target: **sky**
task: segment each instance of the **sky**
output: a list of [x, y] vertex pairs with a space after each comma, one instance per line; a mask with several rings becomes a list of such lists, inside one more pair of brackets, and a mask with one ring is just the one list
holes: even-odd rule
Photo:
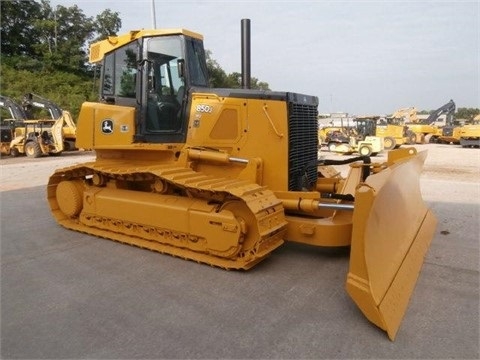
[[75, 4], [88, 16], [95, 16], [107, 8], [119, 13], [122, 23], [121, 33], [138, 29], [161, 28], [185, 28], [203, 34], [205, 49], [212, 51], [212, 57], [228, 73], [241, 71], [241, 19], [251, 19], [251, 76], [268, 83], [271, 90], [294, 92], [318, 96], [319, 100], [319, 113], [346, 112], [352, 115], [390, 114], [398, 109], [415, 106], [419, 110], [435, 110], [453, 99], [457, 107], [480, 108], [480, 1], [428, 1], [424, 0], [410, 1], [332, 1], [310, 0], [272, 1], [268, 0], [218, 1], [154, 0], [155, 23], [152, 14], [152, 0], [117, 0], [113, 1], [83, 0], [50, 0], [52, 6], [59, 4], [69, 7]]

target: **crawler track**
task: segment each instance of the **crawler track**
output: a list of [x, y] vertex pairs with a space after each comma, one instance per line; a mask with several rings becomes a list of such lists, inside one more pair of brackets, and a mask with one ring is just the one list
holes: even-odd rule
[[249, 269], [282, 244], [286, 223], [281, 203], [270, 190], [256, 184], [236, 179], [219, 178], [196, 172], [190, 169], [168, 165], [131, 167], [117, 162], [100, 164], [93, 162], [58, 170], [50, 177], [48, 187], [48, 198], [51, 210], [57, 222], [66, 228], [226, 269]]

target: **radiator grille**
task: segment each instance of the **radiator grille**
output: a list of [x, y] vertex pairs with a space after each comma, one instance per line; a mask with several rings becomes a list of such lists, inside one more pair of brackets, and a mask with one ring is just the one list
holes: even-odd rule
[[316, 97], [309, 97], [294, 94], [289, 96], [288, 109], [289, 149], [289, 176], [288, 185], [289, 191], [311, 190], [315, 185], [317, 178], [318, 124], [317, 115], [318, 117], [318, 101]]

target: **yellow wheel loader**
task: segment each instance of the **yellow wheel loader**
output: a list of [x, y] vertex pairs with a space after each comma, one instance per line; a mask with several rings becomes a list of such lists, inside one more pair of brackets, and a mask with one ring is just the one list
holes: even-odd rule
[[351, 246], [350, 268], [346, 282], [347, 291], [368, 319], [384, 330], [394, 339], [406, 309], [434, 232], [436, 220], [421, 198], [419, 179], [426, 153], [417, 153], [413, 148], [391, 151], [385, 163], [372, 163], [367, 156], [352, 159], [346, 179], [332, 166], [335, 162], [317, 159], [317, 97], [291, 92], [249, 90], [249, 30], [249, 22], [242, 21], [242, 52], [247, 53], [242, 64], [242, 89], [210, 89], [202, 35], [183, 29], [133, 31], [92, 44], [90, 48], [90, 61], [102, 64], [100, 102], [86, 102], [82, 106], [77, 125], [77, 146], [95, 149], [96, 157], [94, 161], [56, 170], [49, 179], [47, 197], [53, 217], [65, 228], [149, 249], [225, 269], [250, 269], [287, 241], [327, 247]]

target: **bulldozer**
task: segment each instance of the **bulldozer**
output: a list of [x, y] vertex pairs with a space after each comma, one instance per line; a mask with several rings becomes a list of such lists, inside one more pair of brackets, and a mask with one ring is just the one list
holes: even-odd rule
[[[391, 340], [395, 339], [435, 230], [436, 218], [422, 199], [418, 180], [427, 154], [408, 147], [390, 151], [387, 162], [373, 163], [368, 156], [339, 160], [319, 160], [317, 129], [318, 100], [316, 96], [290, 92], [250, 89], [250, 19], [242, 19], [242, 89], [210, 88], [202, 35], [186, 29], [160, 29], [131, 31], [90, 45], [89, 61], [102, 64], [99, 102], [82, 103], [77, 125], [77, 146], [95, 150], [96, 160], [56, 170], [50, 177], [47, 187], [47, 200], [54, 219], [64, 228], [132, 245], [223, 269], [248, 270], [262, 262], [278, 248], [289, 241], [324, 247], [350, 247], [350, 266], [346, 282], [346, 290], [368, 319], [386, 332]], [[347, 166], [349, 176], [343, 177], [336, 166]], [[394, 208], [396, 216], [388, 215]]]

